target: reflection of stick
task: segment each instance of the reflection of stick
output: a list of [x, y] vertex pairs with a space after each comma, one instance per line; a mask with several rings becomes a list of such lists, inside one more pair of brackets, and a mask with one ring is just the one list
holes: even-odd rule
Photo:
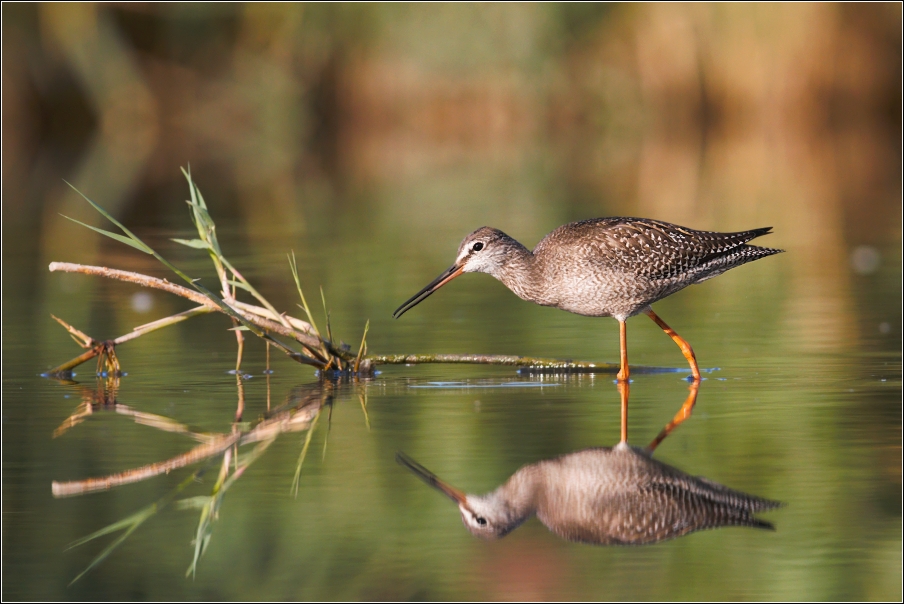
[[76, 409], [53, 433], [53, 438], [57, 438], [76, 425], [80, 423], [88, 416], [93, 415], [95, 405], [111, 405], [114, 412], [121, 415], [132, 417], [136, 423], [168, 432], [188, 435], [199, 442], [210, 442], [215, 436], [191, 431], [187, 426], [167, 417], [135, 410], [125, 405], [117, 403], [114, 398], [111, 402], [100, 400], [95, 402], [89, 401], [82, 402]]
[[132, 417], [136, 423], [171, 433], [184, 434], [198, 441], [205, 443], [209, 443], [217, 438], [217, 435], [205, 434], [192, 431], [185, 425], [165, 416], [138, 411], [117, 402], [114, 411], [118, 414]]
[[271, 396], [270, 377], [271, 373], [270, 364], [270, 345], [268, 341], [266, 344], [266, 367], [265, 371], [266, 381], [266, 391], [267, 411], [270, 412], [271, 402]]
[[234, 422], [240, 422], [244, 413], [245, 403], [245, 395], [244, 391], [243, 378], [241, 374], [237, 371], [236, 376], [236, 383], [238, 395], [238, 400], [237, 407], [234, 418]]
[[57, 498], [77, 495], [104, 490], [108, 490], [113, 487], [133, 483], [189, 465], [223, 452], [238, 441], [242, 435], [237, 433], [212, 438], [209, 443], [202, 444], [185, 453], [172, 458], [163, 462], [159, 462], [100, 478], [91, 478], [78, 481], [61, 482], [53, 481], [52, 486], [52, 494]]
[[[236, 431], [231, 434], [218, 434], [206, 435], [185, 431], [189, 436], [206, 441], [187, 452], [164, 461], [151, 464], [102, 477], [68, 482], [52, 482], [52, 491], [55, 498], [86, 494], [144, 480], [198, 462], [227, 450], [234, 445], [240, 445], [272, 439], [284, 432], [291, 432], [309, 429], [320, 409], [330, 399], [328, 392], [320, 387], [314, 389], [296, 405], [260, 422], [249, 432]], [[174, 432], [182, 432], [181, 425], [160, 416], [154, 416], [129, 410], [126, 414], [136, 416], [136, 421]]]

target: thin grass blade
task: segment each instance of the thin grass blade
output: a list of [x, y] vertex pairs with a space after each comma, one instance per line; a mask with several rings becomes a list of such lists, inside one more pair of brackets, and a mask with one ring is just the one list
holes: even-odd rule
[[302, 450], [296, 467], [291, 490], [297, 499], [301, 471], [308, 449], [310, 445], [315, 428], [321, 412], [319, 409], [314, 417], [308, 430]]
[[122, 543], [140, 526], [140, 523], [131, 527], [109, 545], [97, 556], [92, 560], [86, 568], [69, 583], [70, 586], [77, 582], [83, 576], [98, 565], [104, 560]]
[[179, 500], [174, 504], [177, 510], [189, 510], [202, 509], [206, 506], [210, 499], [210, 496], [204, 495], [192, 497]]
[[235, 319], [257, 336], [272, 343], [289, 355], [294, 356], [300, 354], [263, 331], [237, 312], [224, 301], [196, 280], [191, 278], [148, 246], [100, 206], [88, 198], [67, 181], [68, 185], [87, 201], [90, 205], [124, 232], [132, 241], [126, 241], [114, 234], [85, 225], [93, 230], [101, 232], [150, 254], [185, 281], [216, 304], [224, 313]]
[[113, 233], [109, 231], [92, 226], [67, 216], [60, 214], [63, 217], [89, 229], [137, 249], [148, 254], [152, 254], [152, 250], [141, 241]]
[[126, 528], [131, 526], [134, 527], [139, 525], [156, 512], [156, 503], [143, 508], [134, 514], [126, 518], [111, 524], [73, 542], [64, 550], [67, 551], [91, 541], [97, 538]]
[[308, 322], [310, 323], [319, 339], [320, 337], [320, 332], [318, 328], [304, 296], [300, 283], [294, 251], [288, 256], [291, 270], [296, 286], [298, 292], [302, 302], [301, 308], [304, 310], [308, 318]]
[[[82, 197], [100, 213], [117, 227], [130, 238], [133, 243], [128, 244], [147, 253], [153, 253], [153, 251], [128, 229], [117, 220], [104, 209], [86, 196], [70, 183], [64, 180], [68, 185]], [[114, 234], [80, 223], [87, 227], [102, 233], [108, 234], [119, 241], [119, 237]]]
[[211, 249], [210, 245], [206, 242], [200, 239], [194, 239], [188, 240], [175, 238], [171, 238], [171, 241], [193, 248], [198, 249], [203, 249], [207, 250]]
[[363, 333], [361, 342], [354, 366], [354, 372], [358, 373], [360, 362], [362, 357], [366, 351], [366, 338], [369, 328], [369, 319], [367, 319], [365, 327]]

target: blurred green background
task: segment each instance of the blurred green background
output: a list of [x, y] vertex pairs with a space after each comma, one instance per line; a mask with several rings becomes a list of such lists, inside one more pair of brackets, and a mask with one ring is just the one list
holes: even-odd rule
[[[14, 599], [124, 598], [367, 599], [901, 599], [901, 8], [900, 4], [684, 5], [3, 4], [3, 596]], [[663, 301], [656, 311], [694, 345], [702, 366], [723, 368], [702, 386], [697, 414], [660, 448], [664, 460], [732, 487], [790, 503], [770, 516], [779, 533], [706, 532], [647, 549], [593, 548], [563, 543], [534, 521], [496, 545], [474, 541], [459, 524], [454, 511], [391, 461], [400, 448], [465, 490], [491, 490], [523, 463], [617, 440], [617, 394], [607, 379], [553, 379], [550, 388], [475, 393], [408, 390], [406, 380], [512, 378], [512, 371], [481, 368], [390, 368], [369, 386], [371, 430], [367, 432], [356, 395], [339, 396], [327, 454], [311, 458], [312, 477], [297, 501], [287, 495], [299, 441], [283, 439], [231, 491], [197, 580], [183, 581], [196, 516], [166, 515], [136, 533], [118, 554], [69, 590], [66, 585], [100, 549], [62, 553], [67, 543], [133, 512], [180, 482], [184, 475], [77, 500], [52, 500], [49, 481], [94, 476], [164, 459], [186, 449], [185, 441], [99, 416], [55, 441], [49, 436], [79, 401], [79, 392], [36, 376], [78, 353], [50, 312], [101, 339], [187, 307], [162, 293], [138, 303], [132, 286], [46, 271], [51, 260], [97, 264], [169, 277], [152, 259], [92, 234], [58, 215], [105, 225], [62, 181], [71, 182], [193, 275], [211, 277], [205, 258], [168, 242], [191, 234], [180, 167], [189, 164], [219, 227], [226, 254], [278, 307], [295, 314], [295, 293], [284, 253], [294, 249], [309, 299], [323, 286], [336, 333], [354, 346], [369, 318], [371, 351], [517, 354], [616, 361], [617, 325], [525, 304], [487, 276], [465, 276], [396, 322], [390, 312], [450, 264], [461, 237], [483, 224], [499, 227], [530, 247], [553, 228], [573, 220], [610, 215], [645, 216], [701, 229], [730, 231], [772, 225], [764, 244], [788, 250]], [[123, 403], [210, 430], [228, 431], [234, 410], [233, 337], [225, 320], [209, 316], [123, 346]], [[679, 407], [687, 389], [672, 376], [641, 376], [632, 390], [632, 431], [643, 445]], [[649, 320], [631, 320], [632, 364], [682, 366], [680, 353]], [[272, 394], [281, 401], [292, 386], [315, 380], [310, 369], [279, 359]], [[249, 419], [264, 410], [261, 346], [250, 343]], [[93, 387], [87, 366], [78, 379]]]

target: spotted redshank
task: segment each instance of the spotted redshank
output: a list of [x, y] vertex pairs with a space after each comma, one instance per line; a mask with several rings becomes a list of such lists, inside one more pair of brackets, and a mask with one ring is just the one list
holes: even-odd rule
[[772, 524], [754, 517], [754, 513], [777, 507], [782, 504], [733, 490], [703, 478], [695, 477], [653, 459], [649, 452], [621, 443], [615, 447], [587, 449], [522, 467], [497, 489], [483, 496], [468, 494], [453, 487], [403, 453], [397, 453], [396, 460], [458, 504], [463, 522], [472, 534], [487, 539], [503, 537], [533, 515], [560, 537], [573, 541], [605, 545], [636, 545], [653, 543], [683, 535], [698, 530], [732, 525], [772, 529]]
[[642, 312], [646, 314], [676, 342], [690, 365], [693, 380], [700, 381], [700, 372], [692, 347], [653, 312], [650, 305], [690, 285], [702, 282], [737, 266], [783, 251], [746, 244], [750, 240], [771, 232], [771, 227], [732, 233], [699, 231], [656, 220], [618, 217], [609, 217], [574, 222], [555, 229], [540, 241], [533, 252], [498, 229], [487, 227], [477, 229], [462, 241], [454, 264], [395, 311], [394, 318], [399, 317], [453, 279], [465, 272], [483, 272], [492, 275], [522, 299], [587, 316], [614, 317], [620, 324], [620, 369], [617, 380], [625, 383], [629, 378], [626, 336], [626, 319]]

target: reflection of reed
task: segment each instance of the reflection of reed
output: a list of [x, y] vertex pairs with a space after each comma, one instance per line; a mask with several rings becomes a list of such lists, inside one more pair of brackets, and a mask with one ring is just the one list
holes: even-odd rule
[[[202, 474], [204, 465], [162, 498], [126, 518], [105, 527], [72, 543], [69, 547], [75, 547], [116, 531], [125, 531], [110, 544], [74, 579], [73, 583], [99, 564], [133, 532], [147, 520], [173, 502], [180, 508], [200, 509], [200, 518], [194, 541], [194, 556], [186, 574], [194, 573], [210, 539], [219, 508], [227, 491], [283, 432], [309, 431], [293, 477], [293, 491], [297, 492], [302, 465], [322, 407], [331, 405], [336, 384], [326, 381], [293, 389], [284, 405], [267, 413], [258, 421], [246, 427], [237, 420], [229, 434], [209, 434], [192, 431], [186, 426], [167, 417], [138, 411], [117, 402], [118, 375], [99, 382], [96, 390], [82, 387], [83, 401], [76, 410], [53, 434], [57, 437], [98, 411], [109, 410], [133, 418], [136, 423], [169, 432], [184, 434], [202, 443], [196, 447], [170, 459], [98, 478], [52, 483], [53, 497], [65, 497], [90, 493], [140, 481], [223, 455], [219, 475], [213, 486], [211, 494], [176, 500], [177, 495]], [[244, 406], [244, 390], [241, 377], [237, 374], [238, 398], [237, 419], [241, 416]], [[360, 393], [362, 407], [367, 425], [366, 393]], [[250, 452], [239, 454], [239, 446], [255, 444]]]
[[103, 477], [67, 482], [52, 482], [52, 492], [55, 497], [65, 497], [105, 490], [115, 487], [142, 481], [210, 458], [227, 450], [240, 440], [241, 434], [216, 436], [209, 442], [201, 444], [187, 452], [162, 462], [158, 462]]
[[458, 504], [464, 524], [475, 536], [488, 539], [503, 537], [535, 514], [552, 532], [568, 540], [605, 545], [638, 545], [655, 543], [699, 530], [727, 526], [743, 526], [772, 529], [771, 523], [755, 518], [754, 513], [778, 507], [780, 503], [735, 491], [704, 478], [694, 477], [651, 458], [653, 451], [672, 430], [689, 417], [695, 403], [699, 385], [692, 385], [688, 397], [674, 418], [645, 450], [631, 447], [626, 442], [626, 415], [628, 384], [622, 384], [622, 440], [616, 447], [587, 449], [524, 466], [497, 489], [483, 496], [467, 494], [453, 487], [401, 452], [397, 454], [397, 461]]
[[[93, 413], [103, 409], [112, 410], [119, 414], [132, 417], [137, 423], [165, 431], [185, 434], [202, 443], [197, 447], [162, 462], [156, 462], [103, 477], [64, 482], [53, 481], [52, 490], [55, 497], [65, 497], [99, 491], [137, 482], [209, 459], [228, 450], [232, 447], [273, 439], [285, 432], [295, 432], [309, 429], [323, 405], [332, 401], [332, 383], [325, 381], [304, 389], [303, 394], [293, 390], [288, 403], [274, 410], [245, 430], [237, 430], [228, 434], [206, 434], [193, 432], [183, 425], [169, 418], [137, 411], [115, 401], [115, 388], [99, 387], [102, 394], [94, 395], [86, 389], [84, 394], [92, 400], [86, 401], [53, 433], [58, 436]], [[244, 407], [243, 390], [239, 387], [239, 409]]]

